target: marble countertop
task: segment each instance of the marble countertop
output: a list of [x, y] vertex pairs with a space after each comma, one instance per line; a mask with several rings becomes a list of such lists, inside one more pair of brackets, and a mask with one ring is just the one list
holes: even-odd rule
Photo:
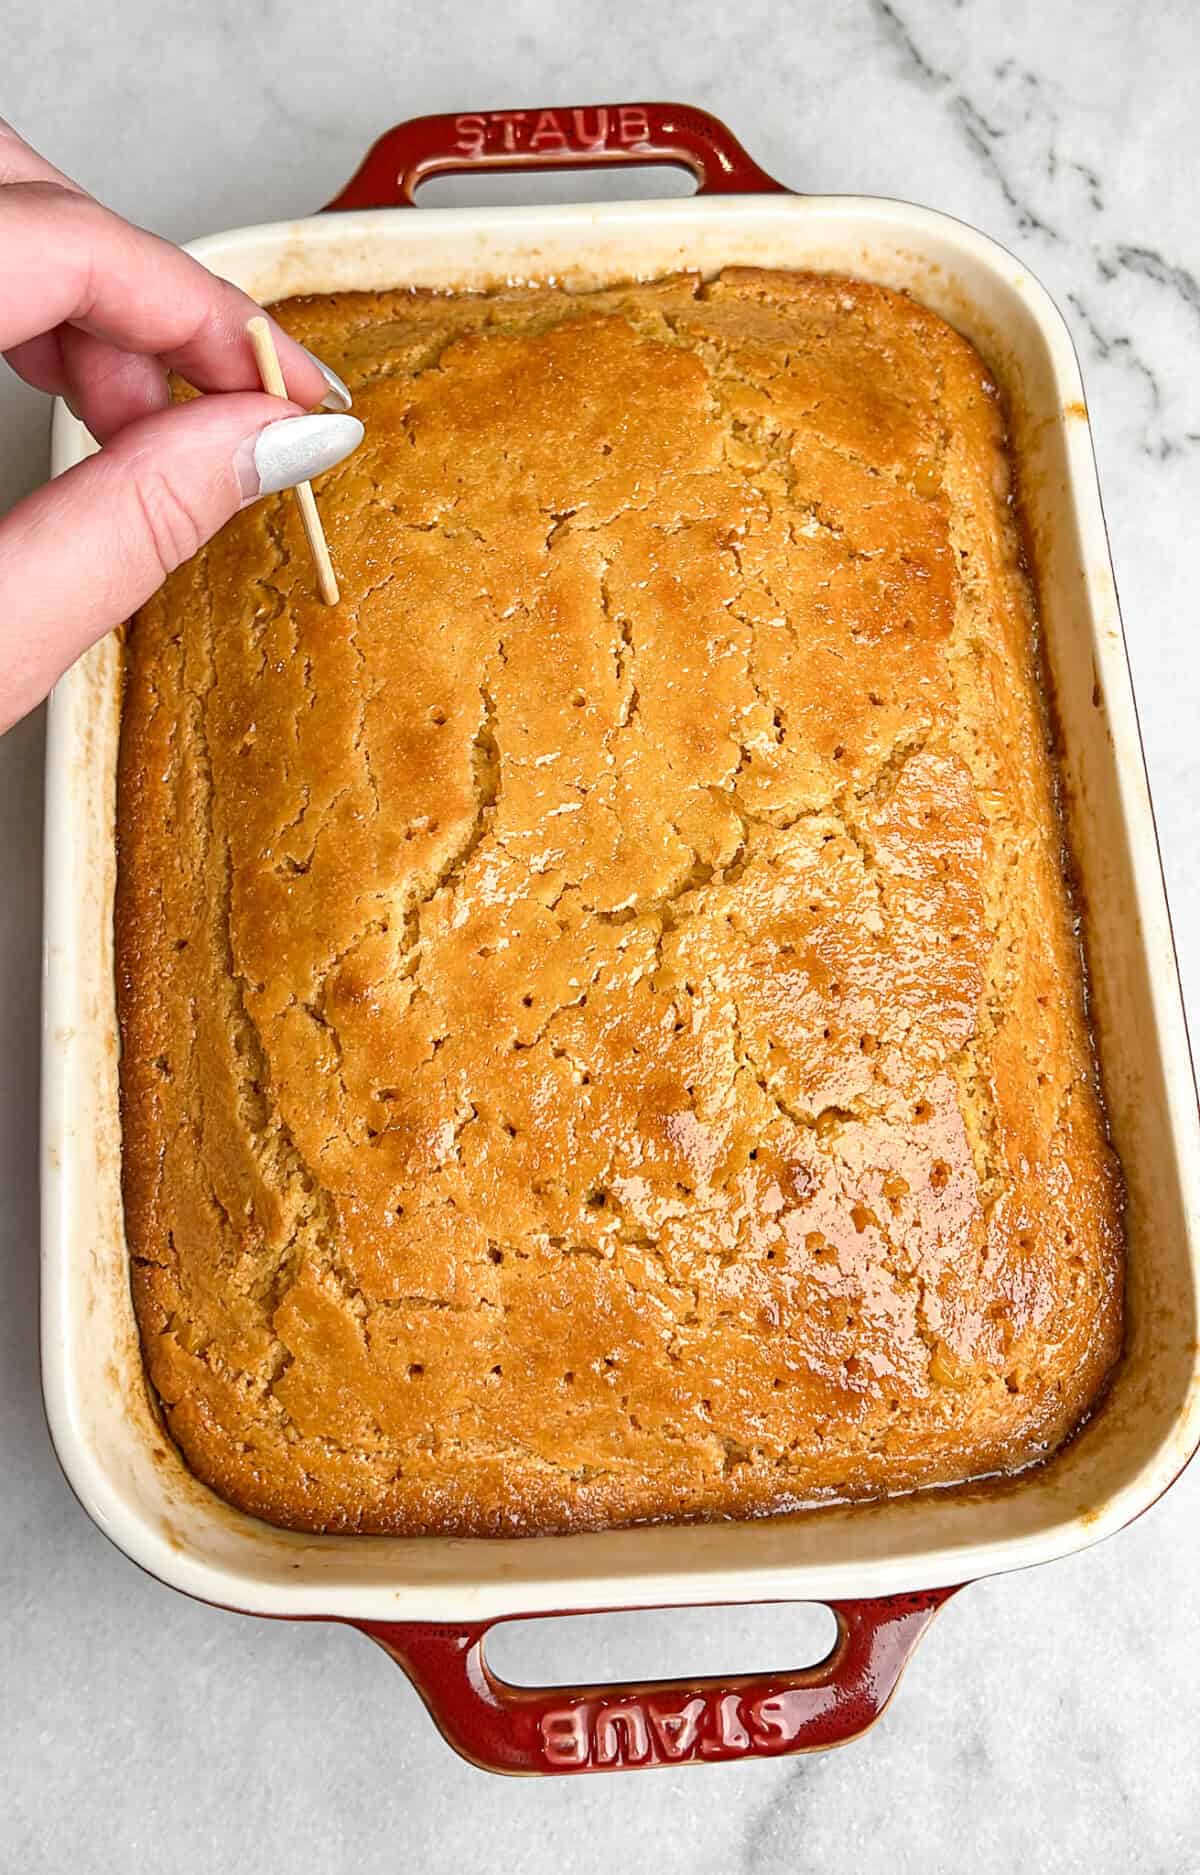
[[[42, 723], [35, 717], [0, 742], [0, 1458], [6, 1505], [0, 1528], [0, 1863], [28, 1874], [148, 1869], [188, 1875], [263, 1865], [340, 1875], [478, 1869], [740, 1871], [1172, 1871], [1200, 1868], [1200, 1469], [1130, 1531], [1068, 1562], [971, 1588], [951, 1603], [921, 1647], [892, 1710], [868, 1738], [842, 1752], [779, 1764], [540, 1784], [488, 1779], [454, 1759], [385, 1658], [349, 1632], [246, 1620], [189, 1603], [140, 1575], [90, 1525], [59, 1477], [41, 1418], [36, 1355], [36, 1097]], [[800, 189], [897, 195], [958, 214], [1017, 250], [1066, 311], [1081, 353], [1183, 968], [1194, 1015], [1200, 1008], [1200, 876], [1194, 804], [1200, 785], [1200, 658], [1192, 546], [1200, 513], [1200, 257], [1192, 180], [1200, 151], [1193, 81], [1200, 44], [1191, 0], [993, 0], [697, 1], [685, 9], [516, 0], [495, 9], [447, 0], [436, 10], [122, 0], [107, 8], [8, 0], [1, 109], [48, 155], [129, 216], [175, 238], [305, 211], [332, 195], [381, 128], [420, 111], [644, 97], [689, 99], [726, 117], [766, 168]], [[519, 1655], [529, 1678], [783, 1665], [804, 1631], [796, 1615], [730, 1609], [528, 1633]], [[45, 472], [47, 408], [0, 369], [0, 509]]]

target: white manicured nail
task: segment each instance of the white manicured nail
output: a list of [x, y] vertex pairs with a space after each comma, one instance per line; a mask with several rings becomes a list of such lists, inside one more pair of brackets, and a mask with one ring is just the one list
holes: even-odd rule
[[261, 496], [289, 488], [316, 475], [346, 458], [360, 443], [364, 434], [362, 422], [346, 414], [287, 417], [270, 424], [240, 446], [235, 457], [235, 467], [243, 494], [243, 507]]
[[328, 390], [321, 402], [321, 408], [332, 412], [343, 413], [352, 408], [352, 397], [348, 387], [338, 374], [307, 348], [301, 347], [305, 354], [321, 373], [328, 386]]

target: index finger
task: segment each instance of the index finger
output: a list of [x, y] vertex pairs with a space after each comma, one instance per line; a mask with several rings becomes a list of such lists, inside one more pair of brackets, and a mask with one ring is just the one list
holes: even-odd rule
[[18, 181], [38, 180], [56, 182], [67, 189], [79, 193], [86, 193], [74, 180], [51, 164], [28, 144], [5, 118], [0, 115], [0, 185]]
[[[0, 186], [0, 353], [63, 324], [72, 324], [125, 351], [156, 355], [198, 389], [212, 391], [258, 389], [259, 380], [245, 326], [262, 309], [245, 294], [166, 241], [128, 223], [76, 189], [54, 180], [30, 179]], [[330, 385], [306, 351], [275, 326], [275, 338], [290, 399], [306, 407], [320, 402]]]

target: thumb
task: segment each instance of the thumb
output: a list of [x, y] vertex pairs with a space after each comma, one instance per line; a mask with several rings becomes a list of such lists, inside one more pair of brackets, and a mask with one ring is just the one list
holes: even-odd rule
[[126, 426], [111, 444], [22, 501], [0, 522], [0, 732], [40, 701], [64, 670], [103, 633], [127, 618], [187, 558], [248, 501], [314, 476], [347, 456], [362, 438], [362, 424], [347, 415], [308, 415], [261, 393], [227, 393], [205, 396]]

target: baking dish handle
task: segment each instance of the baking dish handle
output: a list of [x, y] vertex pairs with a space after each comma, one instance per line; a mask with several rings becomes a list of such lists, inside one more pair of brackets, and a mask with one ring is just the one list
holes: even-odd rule
[[386, 1650], [409, 1676], [447, 1742], [465, 1758], [484, 1769], [511, 1774], [567, 1774], [780, 1756], [832, 1747], [864, 1733], [883, 1711], [921, 1634], [954, 1587], [934, 1591], [828, 1604], [837, 1619], [838, 1633], [829, 1655], [815, 1666], [792, 1672], [608, 1687], [527, 1688], [498, 1679], [486, 1661], [483, 1642], [494, 1622], [452, 1627], [429, 1623], [352, 1623]]
[[490, 171], [543, 171], [618, 165], [668, 165], [684, 168], [696, 176], [699, 194], [790, 193], [760, 169], [723, 122], [702, 109], [670, 103], [642, 103], [429, 115], [401, 122], [378, 139], [340, 195], [326, 205], [327, 211], [415, 205], [415, 190], [433, 175]]

